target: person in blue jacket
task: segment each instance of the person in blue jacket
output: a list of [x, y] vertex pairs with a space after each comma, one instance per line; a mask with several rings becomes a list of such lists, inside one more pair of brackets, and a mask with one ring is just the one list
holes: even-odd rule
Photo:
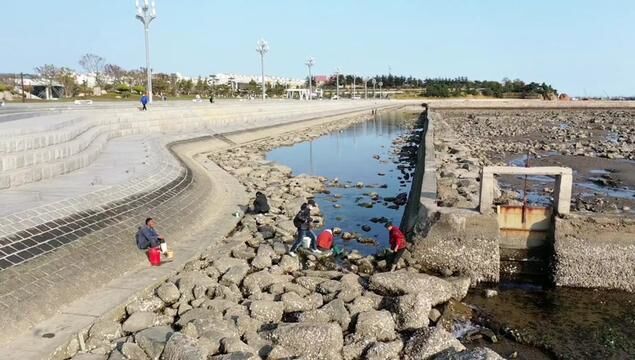
[[149, 100], [148, 96], [145, 94], [141, 97], [140, 101], [143, 107], [142, 110], [145, 111], [147, 110], [147, 108], [146, 106]]

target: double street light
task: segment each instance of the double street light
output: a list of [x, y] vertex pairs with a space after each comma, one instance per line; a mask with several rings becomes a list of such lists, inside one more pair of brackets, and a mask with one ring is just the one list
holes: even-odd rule
[[149, 25], [152, 20], [156, 17], [156, 5], [154, 0], [152, 2], [150, 7], [149, 0], [143, 0], [142, 4], [139, 3], [139, 0], [136, 0], [136, 7], [137, 11], [136, 18], [140, 20], [144, 26], [145, 36], [146, 63], [147, 83], [147, 92], [150, 104], [152, 101], [152, 83], [150, 63], [149, 46]]
[[312, 80], [311, 67], [314, 66], [315, 62], [314, 58], [313, 57], [309, 57], [305, 63], [308, 69], [309, 81], [309, 89], [308, 100], [311, 100], [312, 98]]
[[266, 95], [265, 85], [264, 68], [264, 55], [269, 51], [269, 47], [267, 42], [263, 39], [262, 39], [257, 42], [257, 46], [256, 51], [260, 54], [261, 60], [261, 73], [262, 99], [264, 102]]
[[336, 97], [338, 100], [340, 99], [339, 94], [339, 77], [341, 72], [341, 68], [337, 67], [335, 72], [336, 76]]

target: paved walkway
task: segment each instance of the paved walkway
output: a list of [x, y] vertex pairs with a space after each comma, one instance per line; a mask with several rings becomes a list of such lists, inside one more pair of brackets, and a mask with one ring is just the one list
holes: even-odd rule
[[[97, 318], [126, 302], [130, 297], [176, 271], [185, 262], [210, 245], [216, 244], [235, 225], [236, 219], [231, 216], [239, 204], [245, 204], [247, 200], [235, 180], [209, 162], [197, 163], [191, 159], [197, 153], [269, 136], [352, 115], [348, 114], [327, 118], [306, 116], [295, 122], [289, 117], [283, 126], [276, 120], [259, 124], [251, 122], [230, 128], [237, 130], [250, 127], [265, 126], [262, 130], [233, 133], [224, 137], [208, 137], [201, 141], [179, 143], [173, 147], [185, 168], [164, 147], [169, 141], [190, 139], [196, 135], [190, 133], [157, 137], [156, 143], [166, 156], [157, 151], [157, 159], [148, 161], [149, 169], [169, 162], [177, 170], [160, 184], [144, 189], [141, 184], [134, 184], [132, 195], [113, 202], [110, 197], [100, 198], [94, 195], [136, 182], [136, 176], [112, 174], [102, 180], [103, 189], [85, 194], [89, 187], [79, 186], [71, 199], [59, 200], [72, 193], [61, 191], [59, 195], [32, 200], [32, 204], [43, 204], [38, 209], [54, 206], [39, 212], [17, 201], [12, 205], [13, 213], [0, 219], [10, 219], [10, 226], [17, 227], [23, 220], [28, 226], [19, 241], [28, 246], [42, 246], [49, 242], [49, 248], [18, 265], [0, 271], [0, 320], [5, 325], [0, 331], [0, 354], [11, 354], [16, 359], [40, 359], [67, 341], [68, 336], [85, 328]], [[134, 246], [134, 232], [148, 214], [158, 219], [162, 231], [178, 254], [175, 262], [159, 269], [150, 269], [144, 255]], [[108, 167], [108, 159], [120, 161], [118, 165], [137, 166], [137, 162], [119, 158], [125, 141], [137, 140], [126, 136], [85, 169], [87, 174], [94, 174], [92, 170]], [[83, 176], [81, 170], [67, 175], [85, 181], [90, 180], [90, 175]], [[56, 181], [63, 176], [30, 185], [35, 189], [51, 181]], [[49, 213], [55, 214], [52, 224], [43, 220]], [[61, 204], [67, 205], [71, 215], [62, 216], [64, 208]], [[151, 137], [143, 146], [149, 146], [155, 142]], [[23, 192], [24, 200], [33, 194]], [[41, 336], [48, 333], [55, 334], [52, 338]], [[367, 109], [357, 113], [367, 115]]]

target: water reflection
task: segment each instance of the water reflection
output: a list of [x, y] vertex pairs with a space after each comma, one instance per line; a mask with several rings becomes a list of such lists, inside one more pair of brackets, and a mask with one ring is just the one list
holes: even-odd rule
[[[356, 232], [367, 238], [377, 239], [378, 244], [374, 246], [338, 239], [338, 245], [351, 249], [356, 249], [365, 254], [373, 253], [377, 250], [385, 247], [387, 243], [387, 233], [382, 224], [369, 222], [371, 218], [385, 217], [398, 224], [405, 208], [391, 209], [386, 206], [383, 201], [375, 202], [371, 200], [371, 193], [376, 193], [380, 198], [393, 197], [401, 192], [408, 192], [411, 181], [403, 179], [392, 158], [391, 149], [393, 140], [406, 131], [405, 114], [396, 113], [379, 114], [373, 119], [310, 141], [276, 149], [267, 154], [267, 159], [291, 167], [295, 175], [305, 174], [326, 177], [331, 180], [337, 178], [341, 184], [351, 186], [347, 188], [341, 187], [330, 187], [331, 194], [320, 194], [315, 198], [325, 215], [326, 225], [340, 227], [345, 231]], [[362, 225], [370, 225], [370, 231], [362, 231]], [[361, 207], [365, 203], [373, 203], [371, 208]], [[364, 184], [363, 188], [354, 187], [359, 182]]]

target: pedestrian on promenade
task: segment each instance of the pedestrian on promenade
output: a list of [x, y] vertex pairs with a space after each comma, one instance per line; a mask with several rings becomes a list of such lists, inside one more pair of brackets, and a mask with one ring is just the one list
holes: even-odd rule
[[389, 242], [390, 246], [388, 260], [391, 267], [389, 272], [394, 272], [396, 269], [399, 261], [401, 257], [405, 251], [407, 244], [405, 237], [403, 233], [398, 227], [393, 225], [390, 221], [385, 224], [386, 229], [389, 231]]
[[296, 240], [293, 244], [289, 252], [290, 256], [296, 256], [295, 252], [302, 243], [304, 237], [309, 237], [311, 240], [310, 247], [313, 251], [317, 251], [316, 244], [316, 235], [311, 229], [312, 217], [311, 219], [310, 213], [312, 208], [315, 204], [314, 200], [309, 200], [308, 203], [302, 203], [300, 210], [296, 215], [293, 220], [294, 225], [297, 229], [297, 236]]
[[159, 248], [161, 252], [168, 258], [172, 258], [172, 253], [168, 251], [167, 244], [165, 240], [156, 230], [156, 221], [152, 218], [148, 217], [145, 221], [145, 226], [141, 227], [137, 233], [136, 239], [139, 249]]
[[145, 94], [141, 97], [140, 101], [142, 105], [142, 109], [143, 111], [147, 111], [147, 107], [146, 106], [148, 103], [149, 99], [147, 95]]

